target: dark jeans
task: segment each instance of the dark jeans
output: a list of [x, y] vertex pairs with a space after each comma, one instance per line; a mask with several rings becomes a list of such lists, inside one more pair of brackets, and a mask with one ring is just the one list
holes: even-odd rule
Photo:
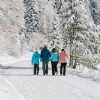
[[48, 61], [43, 61], [42, 64], [43, 71], [43, 75], [48, 75]]
[[39, 73], [39, 64], [34, 64], [34, 75], [38, 75]]
[[57, 66], [58, 62], [51, 62], [52, 66], [52, 75], [55, 75], [55, 73], [58, 73]]
[[68, 63], [61, 63], [60, 72], [61, 76], [62, 74], [65, 75], [66, 73], [66, 64]]

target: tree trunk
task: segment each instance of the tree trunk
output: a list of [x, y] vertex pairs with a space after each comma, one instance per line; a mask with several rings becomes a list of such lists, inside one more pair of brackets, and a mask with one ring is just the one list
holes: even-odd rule
[[69, 66], [72, 67], [73, 67], [73, 49], [72, 51], [73, 45], [73, 39], [71, 35], [70, 37], [70, 61]]

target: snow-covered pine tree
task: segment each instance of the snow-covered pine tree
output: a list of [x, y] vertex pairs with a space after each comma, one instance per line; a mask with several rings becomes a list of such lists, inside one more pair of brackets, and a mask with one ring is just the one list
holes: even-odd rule
[[34, 32], [39, 32], [40, 28], [39, 21], [39, 11], [38, 7], [39, 9], [38, 5], [38, 1], [36, 0], [24, 0], [25, 7], [26, 7], [25, 15], [24, 19], [25, 17], [25, 23], [26, 31], [30, 33], [31, 31], [31, 33]]
[[39, 1], [37, 0], [24, 0], [24, 4], [26, 9], [25, 12], [25, 17], [24, 15], [25, 23], [25, 38], [27, 42], [27, 49], [30, 51], [34, 50], [33, 49], [33, 45], [34, 45], [33, 41], [35, 40], [34, 37], [35, 34], [33, 33], [37, 33], [37, 35], [40, 31], [40, 16]]
[[[59, 18], [57, 18], [57, 16], [54, 18], [54, 22], [53, 25], [54, 25], [53, 32], [52, 32], [50, 37], [51, 37], [50, 45], [51, 45], [51, 48], [56, 48], [59, 51], [62, 48], [62, 35], [60, 30], [59, 27], [57, 27], [59, 25], [59, 23], [57, 24], [58, 20], [59, 20]], [[57, 19], [56, 18], [57, 18]]]
[[[61, 18], [59, 17], [57, 5], [54, 5], [55, 12], [53, 26], [53, 31], [51, 37], [52, 37], [51, 41], [52, 39], [52, 44], [51, 42], [52, 47], [54, 47], [58, 49], [61, 49], [63, 45], [62, 42], [63, 42], [62, 39], [62, 31], [60, 27], [60, 24]], [[55, 2], [55, 4], [56, 4], [56, 3]]]
[[21, 54], [21, 47], [19, 37], [19, 32], [23, 27], [24, 29], [24, 13], [23, 0], [1, 0], [0, 3], [0, 54], [8, 54], [12, 56], [19, 55]]
[[100, 0], [89, 0], [90, 2], [89, 1], [90, 4], [89, 5], [91, 13], [93, 19], [95, 24], [98, 25], [100, 24]]
[[97, 31], [93, 30], [97, 28], [95, 28], [95, 24], [94, 26], [90, 17], [89, 12], [88, 13], [85, 7], [85, 0], [69, 0], [68, 2], [68, 0], [64, 2], [63, 0], [62, 0], [63, 2], [61, 2], [62, 5], [59, 11], [59, 15], [63, 18], [62, 19], [61, 23], [64, 35], [65, 36], [68, 38], [69, 38], [70, 54], [70, 66], [74, 66], [75, 63], [75, 67], [78, 62], [78, 64], [82, 64], [89, 67], [94, 68], [95, 64], [94, 66], [93, 59], [93, 54], [95, 54], [94, 50], [96, 42], [95, 41], [99, 40], [96, 38], [97, 32]]

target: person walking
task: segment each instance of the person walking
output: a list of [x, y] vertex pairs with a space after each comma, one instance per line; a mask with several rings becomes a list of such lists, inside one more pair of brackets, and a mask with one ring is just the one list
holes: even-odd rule
[[69, 58], [67, 53], [66, 53], [64, 49], [62, 49], [60, 55], [59, 59], [59, 63], [61, 63], [60, 71], [60, 75], [61, 75], [65, 76], [66, 72], [66, 65]]
[[43, 74], [44, 75], [48, 75], [48, 64], [50, 56], [50, 52], [47, 48], [46, 45], [41, 51], [42, 64]]
[[59, 58], [59, 54], [58, 54], [56, 49], [54, 48], [53, 48], [50, 59], [51, 60], [52, 70], [52, 75], [56, 75], [55, 74], [57, 75], [58, 73], [57, 66]]
[[39, 53], [38, 52], [37, 50], [32, 56], [32, 58], [31, 63], [34, 64], [34, 69], [33, 67], [34, 70], [33, 71], [34, 75], [38, 75], [39, 73], [39, 65], [41, 58]]

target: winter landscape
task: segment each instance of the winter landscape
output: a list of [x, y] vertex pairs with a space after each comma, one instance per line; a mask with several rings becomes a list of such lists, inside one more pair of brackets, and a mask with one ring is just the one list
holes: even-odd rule
[[[100, 100], [100, 0], [0, 0], [0, 100]], [[59, 62], [57, 66], [58, 70], [58, 75], [52, 75], [52, 68], [51, 57], [48, 63], [48, 75], [43, 75], [43, 70], [42, 59], [39, 65], [39, 75], [34, 75], [32, 60], [32, 56], [34, 52], [38, 51], [40, 55], [42, 48], [46, 45], [50, 52], [54, 47], [60, 55], [61, 49], [65, 49], [68, 54], [69, 58], [67, 62], [66, 71], [66, 76], [61, 76], [60, 69], [61, 65]]]

